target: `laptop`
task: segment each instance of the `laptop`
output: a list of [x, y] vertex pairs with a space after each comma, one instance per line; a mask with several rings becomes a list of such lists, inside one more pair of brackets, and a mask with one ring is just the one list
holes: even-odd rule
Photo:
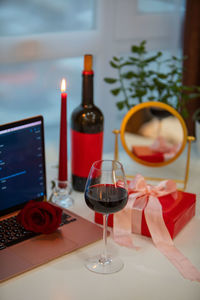
[[13, 234], [13, 228], [16, 222], [16, 216], [29, 200], [42, 201], [46, 200], [46, 182], [45, 159], [44, 134], [44, 123], [42, 115], [6, 124], [0, 126], [0, 281], [3, 281], [34, 268], [98, 240], [102, 239], [102, 229], [97, 225], [68, 210], [64, 210], [62, 224], [54, 233], [47, 235], [41, 234], [37, 235], [30, 233], [24, 237], [18, 239], [17, 242]]

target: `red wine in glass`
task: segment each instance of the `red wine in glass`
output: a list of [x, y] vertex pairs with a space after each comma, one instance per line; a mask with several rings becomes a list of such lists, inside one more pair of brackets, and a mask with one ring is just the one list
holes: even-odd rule
[[87, 205], [93, 210], [100, 213], [104, 214], [108, 214], [115, 213], [123, 209], [127, 202], [127, 200], [128, 194], [126, 189], [122, 187], [118, 186], [116, 186], [113, 184], [98, 184], [92, 186], [86, 191], [85, 196], [85, 200]]

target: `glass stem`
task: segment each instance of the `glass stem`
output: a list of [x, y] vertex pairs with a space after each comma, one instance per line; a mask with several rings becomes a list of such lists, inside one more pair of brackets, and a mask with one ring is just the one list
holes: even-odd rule
[[108, 260], [107, 251], [107, 226], [108, 218], [108, 214], [104, 214], [103, 217], [103, 239], [104, 245], [103, 252], [100, 259], [100, 263], [105, 264], [110, 262], [109, 258]]

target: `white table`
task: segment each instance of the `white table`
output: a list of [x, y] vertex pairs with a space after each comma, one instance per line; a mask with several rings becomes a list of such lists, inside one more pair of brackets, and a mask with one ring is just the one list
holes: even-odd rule
[[[141, 246], [141, 250], [137, 251], [116, 245], [110, 237], [108, 247], [112, 254], [121, 257], [124, 262], [124, 267], [120, 272], [109, 275], [96, 274], [89, 271], [83, 266], [86, 258], [100, 252], [102, 244], [101, 241], [95, 243], [71, 253], [17, 277], [2, 283], [0, 291], [0, 300], [21, 300], [25, 299], [32, 300], [40, 299], [47, 300], [83, 300], [87, 299], [102, 300], [110, 299], [115, 300], [122, 299], [131, 300], [135, 299], [142, 300], [146, 299], [161, 300], [200, 300], [200, 283], [194, 282], [184, 279], [174, 267], [155, 247], [152, 243], [151, 239], [134, 235], [135, 243]], [[200, 229], [199, 206], [199, 198], [198, 196], [197, 216], [193, 218], [190, 222], [179, 234], [174, 240], [176, 247], [192, 261], [200, 271]], [[200, 172], [200, 157], [194, 154], [191, 163], [191, 174], [188, 187], [188, 192], [195, 192], [199, 194], [200, 188], [199, 174]], [[86, 205], [82, 193], [73, 192], [75, 204], [72, 210], [77, 213], [92, 221], [94, 214]], [[133, 162], [128, 161], [123, 155], [119, 158], [124, 164], [126, 168], [133, 170], [133, 173], [142, 172], [143, 168]], [[177, 166], [161, 172], [167, 176], [169, 171], [173, 171], [174, 176], [177, 172]], [[184, 157], [178, 162], [179, 170], [182, 168]], [[52, 172], [48, 171], [48, 183], [51, 178]], [[105, 155], [105, 159], [111, 157], [110, 155]]]

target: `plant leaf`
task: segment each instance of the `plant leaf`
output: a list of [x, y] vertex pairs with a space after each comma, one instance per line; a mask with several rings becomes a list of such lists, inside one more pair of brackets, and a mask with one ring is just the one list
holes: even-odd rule
[[159, 51], [157, 54], [148, 58], [144, 60], [145, 63], [149, 63], [158, 60], [156, 59], [162, 55], [161, 51], [160, 53]]
[[115, 88], [117, 89], [112, 89], [111, 92], [114, 96], [117, 96], [121, 90], [121, 88]]
[[137, 77], [137, 74], [131, 71], [124, 73], [122, 75], [123, 78], [128, 79], [132, 79], [133, 77]]
[[149, 98], [148, 96], [148, 100], [152, 101], [156, 99], [155, 98], [154, 96], [150, 96]]
[[129, 58], [132, 62], [136, 63], [140, 60], [138, 58], [134, 57], [129, 57]]
[[110, 61], [110, 65], [114, 68], [119, 68], [119, 66], [112, 61]]
[[125, 62], [119, 65], [119, 68], [126, 66], [135, 65], [135, 63], [133, 62], [132, 62], [129, 61]]
[[139, 55], [147, 53], [146, 52], [146, 42], [144, 39], [140, 44], [139, 46], [135, 45], [131, 46], [131, 52], [139, 54]]
[[125, 101], [120, 101], [116, 103], [117, 106], [119, 110], [122, 110], [123, 109], [125, 105]]
[[119, 58], [115, 56], [114, 55], [113, 60], [115, 60], [117, 62], [121, 61], [120, 60], [120, 58]]
[[131, 94], [130, 97], [133, 98], [137, 98], [139, 96], [136, 94]]
[[109, 84], [112, 84], [117, 82], [118, 80], [119, 79], [109, 78], [104, 78], [104, 81]]
[[157, 73], [158, 77], [161, 79], [166, 79], [167, 77], [167, 75], [162, 73]]

